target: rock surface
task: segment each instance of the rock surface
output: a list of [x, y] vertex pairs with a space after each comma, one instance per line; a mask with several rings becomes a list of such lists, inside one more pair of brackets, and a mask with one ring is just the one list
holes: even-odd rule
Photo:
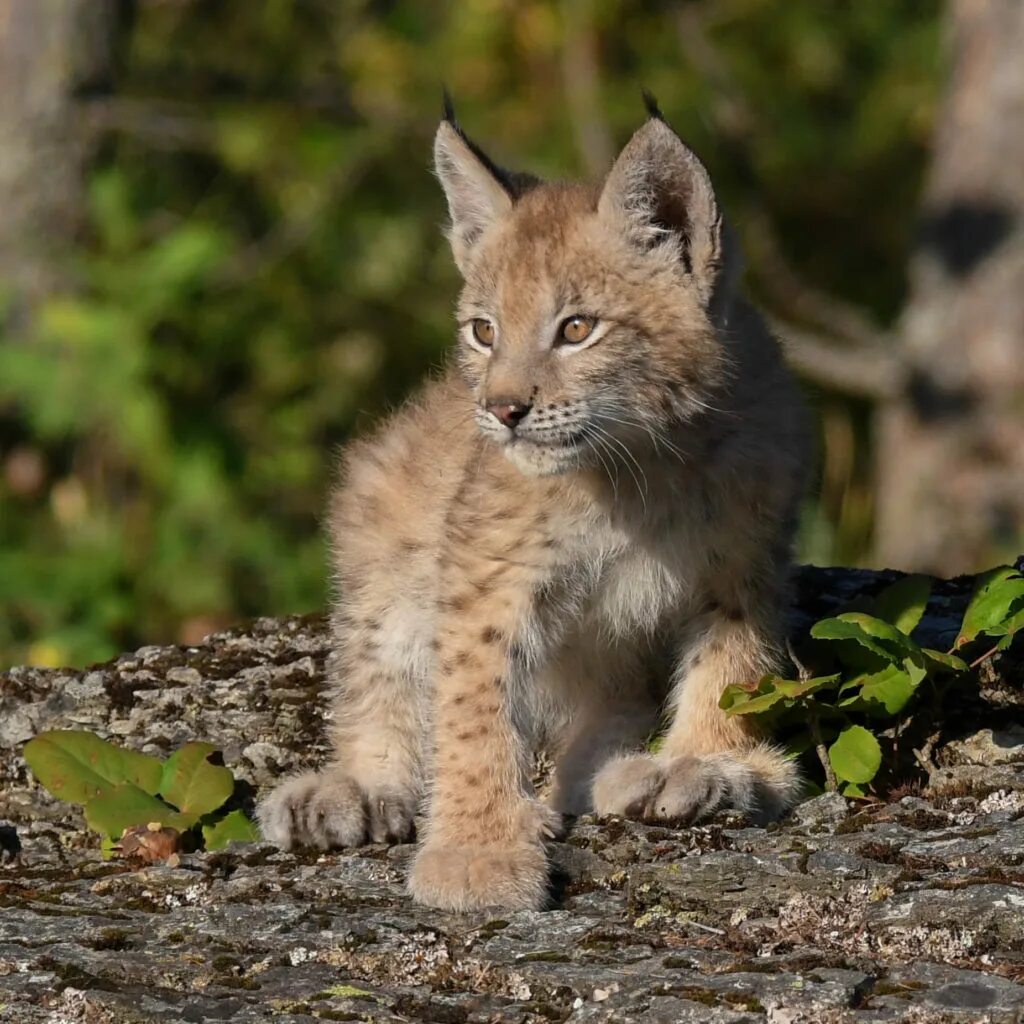
[[[411, 905], [402, 888], [411, 847], [372, 846], [346, 854], [283, 854], [262, 843], [183, 857], [178, 867], [105, 864], [79, 815], [32, 784], [19, 751], [23, 742], [47, 728], [84, 728], [158, 755], [194, 738], [215, 742], [239, 779], [243, 804], [281, 771], [316, 764], [325, 752], [322, 714], [326, 637], [318, 617], [261, 621], [190, 648], [145, 648], [87, 672], [17, 669], [0, 678], [0, 823], [0, 916], [0, 1022], [410, 1021], [463, 1022], [622, 1021], [798, 1024], [802, 1022], [1020, 1022], [1024, 1017], [1024, 694], [1019, 667], [1006, 659], [936, 753], [927, 794], [858, 809], [833, 793], [806, 802], [784, 823], [760, 830], [726, 814], [704, 827], [679, 829], [580, 819], [563, 843], [552, 844], [554, 909], [540, 913], [445, 914]], [[797, 582], [797, 626], [881, 585], [883, 574], [804, 569]], [[952, 581], [941, 590], [925, 624], [936, 647], [955, 630], [970, 583]]]

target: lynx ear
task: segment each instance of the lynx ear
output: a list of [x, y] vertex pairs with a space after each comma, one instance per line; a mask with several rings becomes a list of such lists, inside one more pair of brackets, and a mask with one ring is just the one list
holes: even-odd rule
[[446, 117], [439, 126], [434, 143], [435, 170], [445, 192], [451, 220], [448, 234], [456, 264], [464, 273], [469, 254], [485, 230], [512, 207], [514, 197], [505, 173], [501, 171], [462, 132], [452, 118]]
[[682, 263], [706, 305], [711, 305], [724, 266], [726, 242], [723, 221], [707, 171], [698, 158], [656, 113], [632, 137], [617, 159], [605, 182], [598, 206], [599, 214], [615, 224], [639, 247], [645, 250], [659, 249]]

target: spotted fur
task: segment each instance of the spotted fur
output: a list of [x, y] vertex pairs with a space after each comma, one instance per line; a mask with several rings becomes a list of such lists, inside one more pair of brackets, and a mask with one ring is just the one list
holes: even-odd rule
[[[263, 832], [281, 845], [340, 846], [410, 838], [417, 807], [427, 815], [410, 878], [411, 893], [424, 903], [458, 910], [480, 906], [540, 907], [546, 899], [545, 837], [555, 834], [562, 814], [596, 811], [686, 824], [729, 804], [762, 821], [783, 813], [799, 791], [796, 772], [740, 718], [726, 718], [717, 705], [725, 684], [753, 682], [776, 663], [791, 539], [808, 460], [804, 414], [798, 394], [763, 323], [734, 290], [739, 263], [705, 168], [654, 110], [600, 185], [542, 183], [498, 171], [447, 117], [435, 138], [436, 167], [450, 205], [452, 250], [465, 282], [458, 304], [459, 340], [455, 364], [372, 437], [349, 447], [331, 518], [338, 600], [333, 617], [333, 762], [325, 771], [286, 779], [260, 806]], [[552, 791], [545, 804], [530, 791], [532, 753], [542, 743], [558, 755]], [[559, 344], [559, 325], [573, 314], [593, 318], [594, 328], [579, 345]], [[643, 742], [666, 709], [672, 719], [659, 754], [646, 754]], [[492, 325], [493, 346], [483, 346], [471, 330], [476, 318]], [[511, 426], [490, 408], [528, 410]]]

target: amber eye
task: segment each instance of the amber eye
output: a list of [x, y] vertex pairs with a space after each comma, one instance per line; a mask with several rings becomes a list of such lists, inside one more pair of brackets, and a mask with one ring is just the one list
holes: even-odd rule
[[594, 329], [596, 322], [593, 317], [575, 315], [565, 319], [560, 328], [558, 342], [577, 344], [587, 339]]
[[473, 320], [472, 325], [473, 336], [478, 343], [482, 346], [488, 348], [492, 347], [494, 342], [495, 332], [494, 325], [489, 320], [478, 318]]

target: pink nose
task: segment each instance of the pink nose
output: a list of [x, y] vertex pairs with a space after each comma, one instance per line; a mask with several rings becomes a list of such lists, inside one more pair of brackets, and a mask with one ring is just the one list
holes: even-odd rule
[[486, 402], [486, 409], [503, 424], [512, 430], [527, 416], [533, 406], [515, 400], [503, 399]]

